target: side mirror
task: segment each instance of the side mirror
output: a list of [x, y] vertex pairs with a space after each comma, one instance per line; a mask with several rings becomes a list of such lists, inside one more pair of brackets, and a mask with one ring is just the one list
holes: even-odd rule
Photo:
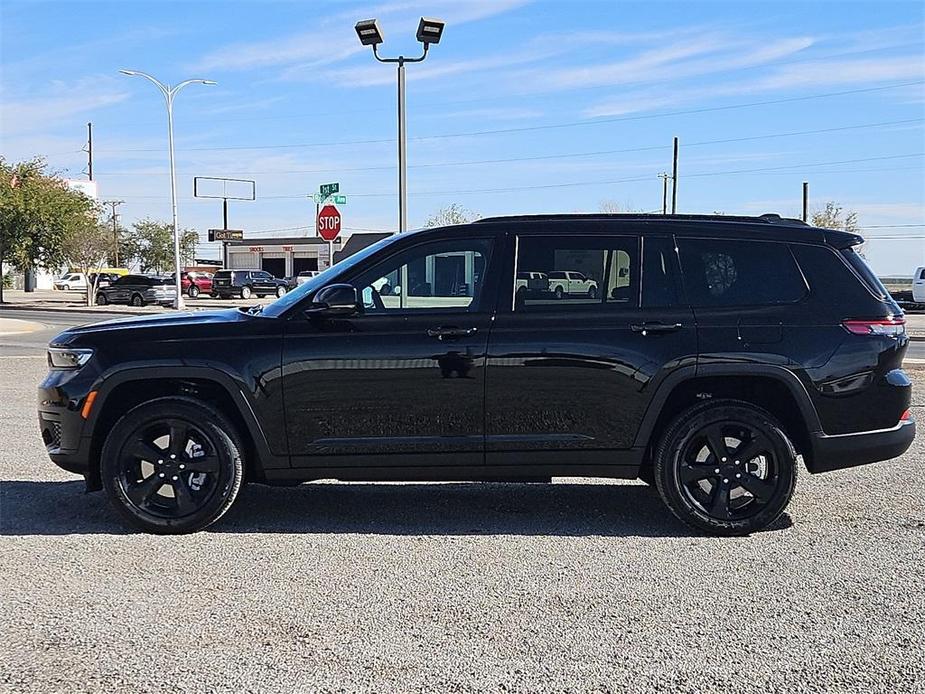
[[324, 287], [315, 294], [311, 306], [305, 312], [310, 315], [332, 317], [343, 317], [357, 314], [359, 300], [356, 288], [348, 284], [333, 284]]

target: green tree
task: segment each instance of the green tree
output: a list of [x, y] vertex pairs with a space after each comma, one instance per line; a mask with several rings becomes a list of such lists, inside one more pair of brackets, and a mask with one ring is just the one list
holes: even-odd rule
[[9, 262], [21, 270], [40, 268], [55, 271], [64, 263], [63, 242], [68, 233], [77, 225], [85, 223], [89, 217], [95, 217], [95, 203], [82, 193], [69, 189], [62, 178], [46, 170], [45, 162], [39, 158], [14, 164], [0, 158], [0, 260]]
[[[86, 302], [89, 307], [94, 304], [97, 291], [98, 273], [113, 249], [114, 241], [111, 231], [102, 220], [88, 217], [84, 223], [75, 225], [69, 232], [63, 241], [62, 250], [70, 266], [83, 273], [87, 278]], [[91, 283], [91, 275], [95, 275]]]
[[427, 228], [462, 224], [479, 219], [482, 215], [456, 203], [454, 203], [440, 209], [425, 220], [424, 227]]
[[[134, 223], [131, 231], [121, 240], [120, 257], [126, 259], [130, 258], [139, 263], [143, 272], [168, 272], [174, 269], [173, 228], [171, 224], [146, 218]], [[180, 230], [180, 250], [181, 264], [189, 264], [194, 257], [199, 238], [198, 233], [193, 229]]]
[[851, 211], [844, 211], [843, 207], [834, 201], [827, 202], [822, 210], [818, 210], [812, 214], [811, 221], [812, 225], [817, 227], [842, 230], [850, 232], [857, 233], [860, 229], [857, 212]]

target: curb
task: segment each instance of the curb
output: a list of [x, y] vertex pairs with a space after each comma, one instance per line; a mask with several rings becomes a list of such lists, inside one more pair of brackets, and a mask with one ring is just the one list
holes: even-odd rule
[[77, 313], [88, 313], [104, 315], [119, 315], [126, 316], [149, 315], [158, 315], [152, 312], [135, 312], [115, 310], [97, 310], [92, 307], [76, 307], [72, 306], [58, 307], [53, 307], [21, 305], [6, 303], [0, 306], [0, 314], [4, 311], [21, 311]]

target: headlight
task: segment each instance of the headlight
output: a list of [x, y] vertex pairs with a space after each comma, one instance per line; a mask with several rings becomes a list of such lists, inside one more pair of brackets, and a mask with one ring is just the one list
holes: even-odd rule
[[78, 369], [84, 365], [93, 355], [93, 349], [69, 348], [62, 348], [50, 347], [48, 350], [48, 361], [50, 368], [61, 369]]

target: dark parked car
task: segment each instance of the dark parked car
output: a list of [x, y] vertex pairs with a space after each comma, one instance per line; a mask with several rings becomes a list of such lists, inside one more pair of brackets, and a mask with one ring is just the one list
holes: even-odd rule
[[247, 299], [254, 295], [261, 297], [272, 295], [280, 297], [287, 293], [290, 284], [284, 279], [279, 279], [262, 270], [220, 270], [213, 275], [212, 282], [212, 288], [211, 295], [221, 298], [230, 298], [235, 297]]
[[96, 297], [97, 305], [116, 304], [129, 304], [133, 306], [142, 306], [153, 303], [164, 305], [170, 305], [175, 301], [176, 293], [173, 276], [145, 275], [132, 274], [119, 277], [108, 286], [99, 288]]
[[[287, 485], [314, 479], [548, 481], [554, 476], [638, 477], [654, 485], [675, 516], [703, 531], [731, 536], [764, 529], [782, 514], [794, 491], [799, 457], [811, 474], [899, 457], [916, 434], [910, 408], [911, 384], [901, 366], [908, 342], [902, 313], [857, 252], [859, 235], [815, 228], [773, 215], [758, 217], [567, 215], [484, 219], [472, 224], [392, 236], [358, 252], [266, 307], [127, 319], [70, 329], [56, 337], [49, 346], [50, 371], [38, 390], [41, 433], [53, 462], [85, 477], [88, 490], [104, 489], [118, 510], [138, 527], [161, 534], [194, 531], [213, 523], [231, 506], [244, 480]], [[517, 292], [524, 273], [581, 272], [600, 292]]]

